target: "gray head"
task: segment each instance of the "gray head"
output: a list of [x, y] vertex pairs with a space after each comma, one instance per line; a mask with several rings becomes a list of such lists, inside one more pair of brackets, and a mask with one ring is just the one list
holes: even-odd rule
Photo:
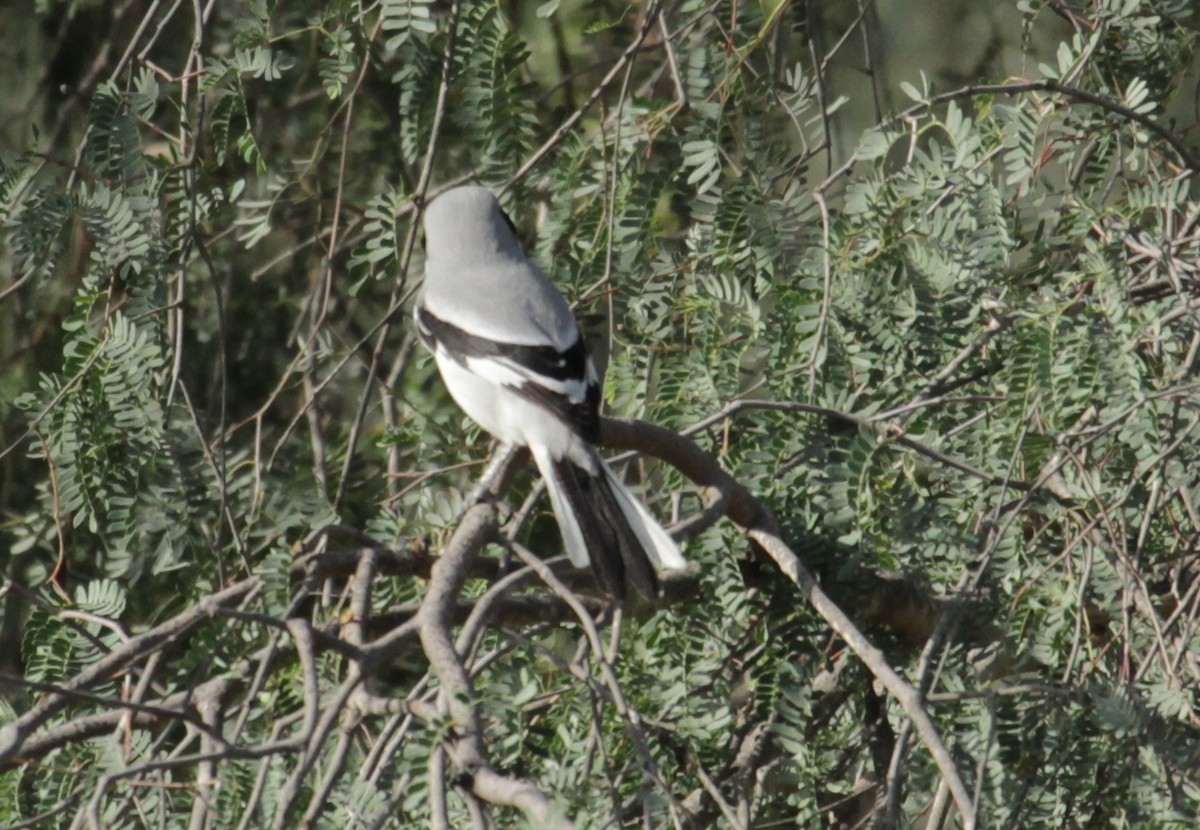
[[487, 188], [474, 185], [466, 185], [449, 190], [435, 198], [425, 211], [424, 220], [427, 264], [439, 266], [466, 266], [483, 265], [499, 259], [523, 259], [524, 255], [512, 224], [501, 208], [497, 199]]

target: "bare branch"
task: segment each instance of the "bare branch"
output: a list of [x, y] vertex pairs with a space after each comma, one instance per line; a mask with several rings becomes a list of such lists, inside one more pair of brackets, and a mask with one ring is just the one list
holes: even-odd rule
[[926, 710], [920, 694], [891, 667], [884, 656], [820, 587], [811, 573], [780, 537], [775, 519], [769, 511], [690, 440], [663, 428], [631, 420], [615, 421], [606, 418], [602, 426], [602, 439], [607, 446], [625, 449], [638, 449], [670, 463], [699, 485], [728, 490], [729, 517], [745, 529], [749, 537], [759, 544], [788, 578], [799, 587], [814, 609], [847, 644], [903, 708], [932, 756], [949, 788], [967, 830], [975, 827], [973, 799], [963, 783], [955, 764]]
[[467, 575], [469, 562], [498, 529], [494, 508], [486, 504], [478, 504], [468, 510], [455, 533], [434, 566], [428, 591], [417, 614], [419, 635], [429, 663], [442, 685], [441, 704], [451, 716], [451, 732], [444, 744], [467, 790], [488, 803], [519, 808], [538, 826], [574, 827], [568, 819], [557, 816], [555, 807], [546, 795], [526, 781], [501, 775], [491, 768], [486, 752], [472, 681], [455, 647], [451, 633], [452, 621], [451, 613]]
[[258, 588], [259, 580], [251, 578], [205, 597], [192, 608], [167, 622], [131, 639], [122, 646], [97, 661], [62, 685], [59, 693], [50, 695], [12, 722], [0, 727], [0, 769], [7, 768], [20, 750], [23, 743], [39, 726], [69, 705], [71, 692], [79, 691], [117, 672], [168, 643], [183, 636], [189, 629], [212, 616], [217, 608], [240, 600]]

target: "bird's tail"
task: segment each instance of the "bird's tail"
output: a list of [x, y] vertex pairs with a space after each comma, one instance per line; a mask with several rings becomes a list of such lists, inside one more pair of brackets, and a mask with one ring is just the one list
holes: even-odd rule
[[657, 596], [658, 584], [654, 568], [684, 568], [686, 563], [677, 545], [643, 505], [624, 485], [595, 451], [587, 447], [586, 465], [568, 455], [555, 459], [545, 447], [533, 448], [533, 455], [544, 479], [569, 558], [578, 568], [590, 565], [601, 586], [618, 598], [625, 598], [629, 585], [648, 598]]

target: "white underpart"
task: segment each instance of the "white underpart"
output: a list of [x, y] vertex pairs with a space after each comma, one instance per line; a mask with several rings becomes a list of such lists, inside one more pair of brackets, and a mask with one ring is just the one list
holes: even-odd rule
[[[576, 567], [586, 567], [591, 561], [581, 527], [553, 474], [553, 463], [565, 457], [595, 476], [605, 475], [628, 522], [655, 566], [665, 569], [685, 568], [687, 564], [677, 545], [643, 505], [616, 476], [604, 461], [555, 413], [515, 392], [510, 386], [525, 382], [539, 383], [579, 402], [586, 392], [586, 384], [578, 380], [558, 381], [518, 369], [507, 361], [487, 358], [470, 358], [465, 367], [439, 347], [435, 355], [438, 366], [451, 395], [464, 412], [488, 432], [503, 441], [528, 447], [546, 484], [552, 508], [560, 527], [567, 556]], [[595, 371], [589, 359], [588, 374], [594, 378]]]
[[[573, 443], [580, 441], [564, 421], [555, 413], [517, 393], [509, 385], [495, 382], [492, 378], [506, 374], [507, 370], [497, 362], [481, 359], [468, 361], [469, 366], [464, 366], [439, 348], [435, 355], [439, 369], [451, 395], [464, 412], [492, 435], [504, 441], [524, 446], [544, 445], [557, 458], [576, 455], [570, 452]], [[486, 372], [480, 372], [480, 365], [486, 365]]]

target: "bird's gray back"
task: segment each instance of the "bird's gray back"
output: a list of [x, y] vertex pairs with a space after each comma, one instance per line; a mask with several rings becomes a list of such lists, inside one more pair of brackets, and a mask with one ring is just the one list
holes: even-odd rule
[[562, 350], [572, 346], [578, 336], [577, 326], [565, 298], [529, 259], [515, 260], [504, 256], [476, 265], [441, 265], [431, 262], [427, 267], [423, 302], [431, 313], [451, 324], [495, 341], [528, 345], [552, 345]]

